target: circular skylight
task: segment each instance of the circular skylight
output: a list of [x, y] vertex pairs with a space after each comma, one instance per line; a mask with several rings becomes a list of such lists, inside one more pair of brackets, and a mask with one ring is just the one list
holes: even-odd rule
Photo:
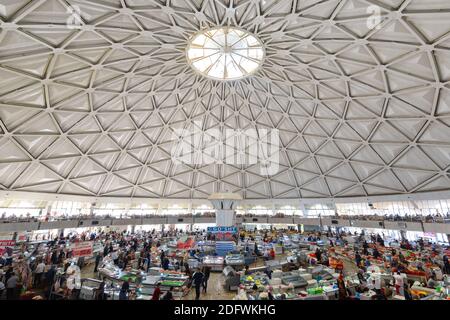
[[188, 61], [194, 70], [207, 77], [217, 80], [233, 80], [240, 79], [255, 73], [262, 65], [265, 53], [261, 41], [249, 32], [240, 29], [229, 27], [220, 27], [217, 28], [205, 30], [193, 36], [188, 45], [187, 52], [187, 57]]

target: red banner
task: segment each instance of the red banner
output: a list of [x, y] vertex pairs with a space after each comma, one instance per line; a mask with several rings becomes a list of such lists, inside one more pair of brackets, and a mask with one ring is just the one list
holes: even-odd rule
[[15, 240], [0, 240], [0, 255], [3, 255], [6, 250], [6, 248], [13, 248], [15, 245]]
[[89, 257], [93, 255], [93, 242], [89, 242], [88, 241], [84, 242], [74, 243], [72, 246], [73, 257]]

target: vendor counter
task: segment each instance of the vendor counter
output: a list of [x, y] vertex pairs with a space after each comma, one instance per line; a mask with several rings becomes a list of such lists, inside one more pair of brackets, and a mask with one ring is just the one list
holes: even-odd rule
[[[99, 268], [100, 277], [103, 278], [111, 283], [109, 287], [112, 294], [112, 299], [118, 298], [117, 288], [119, 288], [124, 281], [130, 280], [130, 287], [136, 291], [136, 299], [141, 300], [150, 300], [155, 288], [158, 283], [160, 285], [160, 289], [163, 293], [167, 291], [172, 287], [174, 288], [173, 293], [174, 297], [180, 298], [188, 293], [189, 289], [187, 288], [188, 278], [185, 274], [173, 271], [166, 271], [156, 267], [150, 268], [148, 273], [134, 269], [123, 271], [118, 268], [118, 267], [111, 263], [108, 263]], [[104, 293], [108, 293], [106, 289]]]

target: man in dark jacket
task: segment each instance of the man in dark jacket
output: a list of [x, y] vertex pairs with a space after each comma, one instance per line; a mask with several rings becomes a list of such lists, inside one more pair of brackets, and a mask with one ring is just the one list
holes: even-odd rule
[[203, 292], [206, 293], [207, 291], [208, 281], [210, 276], [211, 268], [212, 267], [207, 266], [203, 268], [204, 277], [203, 278]]
[[358, 268], [360, 267], [360, 265], [362, 258], [358, 251], [356, 251], [355, 256], [355, 262]]
[[173, 295], [173, 293], [172, 293], [174, 289], [173, 287], [170, 287], [170, 290], [166, 292], [166, 293], [162, 298], [162, 300], [174, 300]]
[[98, 267], [102, 258], [101, 254], [99, 253], [98, 252], [95, 259], [95, 263], [94, 272], [97, 272], [98, 271]]
[[192, 282], [195, 287], [195, 289], [196, 295], [195, 300], [199, 300], [200, 296], [200, 288], [203, 282], [204, 276], [204, 274], [198, 269], [197, 269], [192, 276]]
[[55, 249], [52, 253], [51, 258], [51, 263], [53, 264], [57, 264], [58, 262], [58, 256], [56, 251]]
[[162, 263], [162, 268], [165, 270], [169, 270], [170, 261], [169, 260], [167, 257], [164, 257]]

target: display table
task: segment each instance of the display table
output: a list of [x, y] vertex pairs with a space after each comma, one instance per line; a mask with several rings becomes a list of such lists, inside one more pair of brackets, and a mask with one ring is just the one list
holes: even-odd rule
[[227, 256], [226, 254], [225, 261], [226, 265], [231, 266], [232, 266], [235, 268], [242, 268], [244, 265], [245, 264], [244, 257], [242, 254], [228, 254]]
[[282, 269], [282, 267], [288, 264], [288, 261], [286, 260], [280, 260], [274, 259], [276, 260], [271, 260], [265, 261], [265, 265], [271, 269], [272, 270], [278, 269]]
[[240, 284], [244, 286], [247, 291], [248, 291], [252, 290], [255, 285], [258, 287], [258, 290], [264, 289], [268, 284], [269, 286], [269, 280], [266, 274], [258, 272], [247, 276], [243, 275], [240, 279]]
[[205, 267], [206, 266], [211, 268], [211, 271], [217, 271], [221, 272], [223, 270], [225, 261], [224, 257], [218, 256], [205, 256], [202, 261], [202, 265]]

